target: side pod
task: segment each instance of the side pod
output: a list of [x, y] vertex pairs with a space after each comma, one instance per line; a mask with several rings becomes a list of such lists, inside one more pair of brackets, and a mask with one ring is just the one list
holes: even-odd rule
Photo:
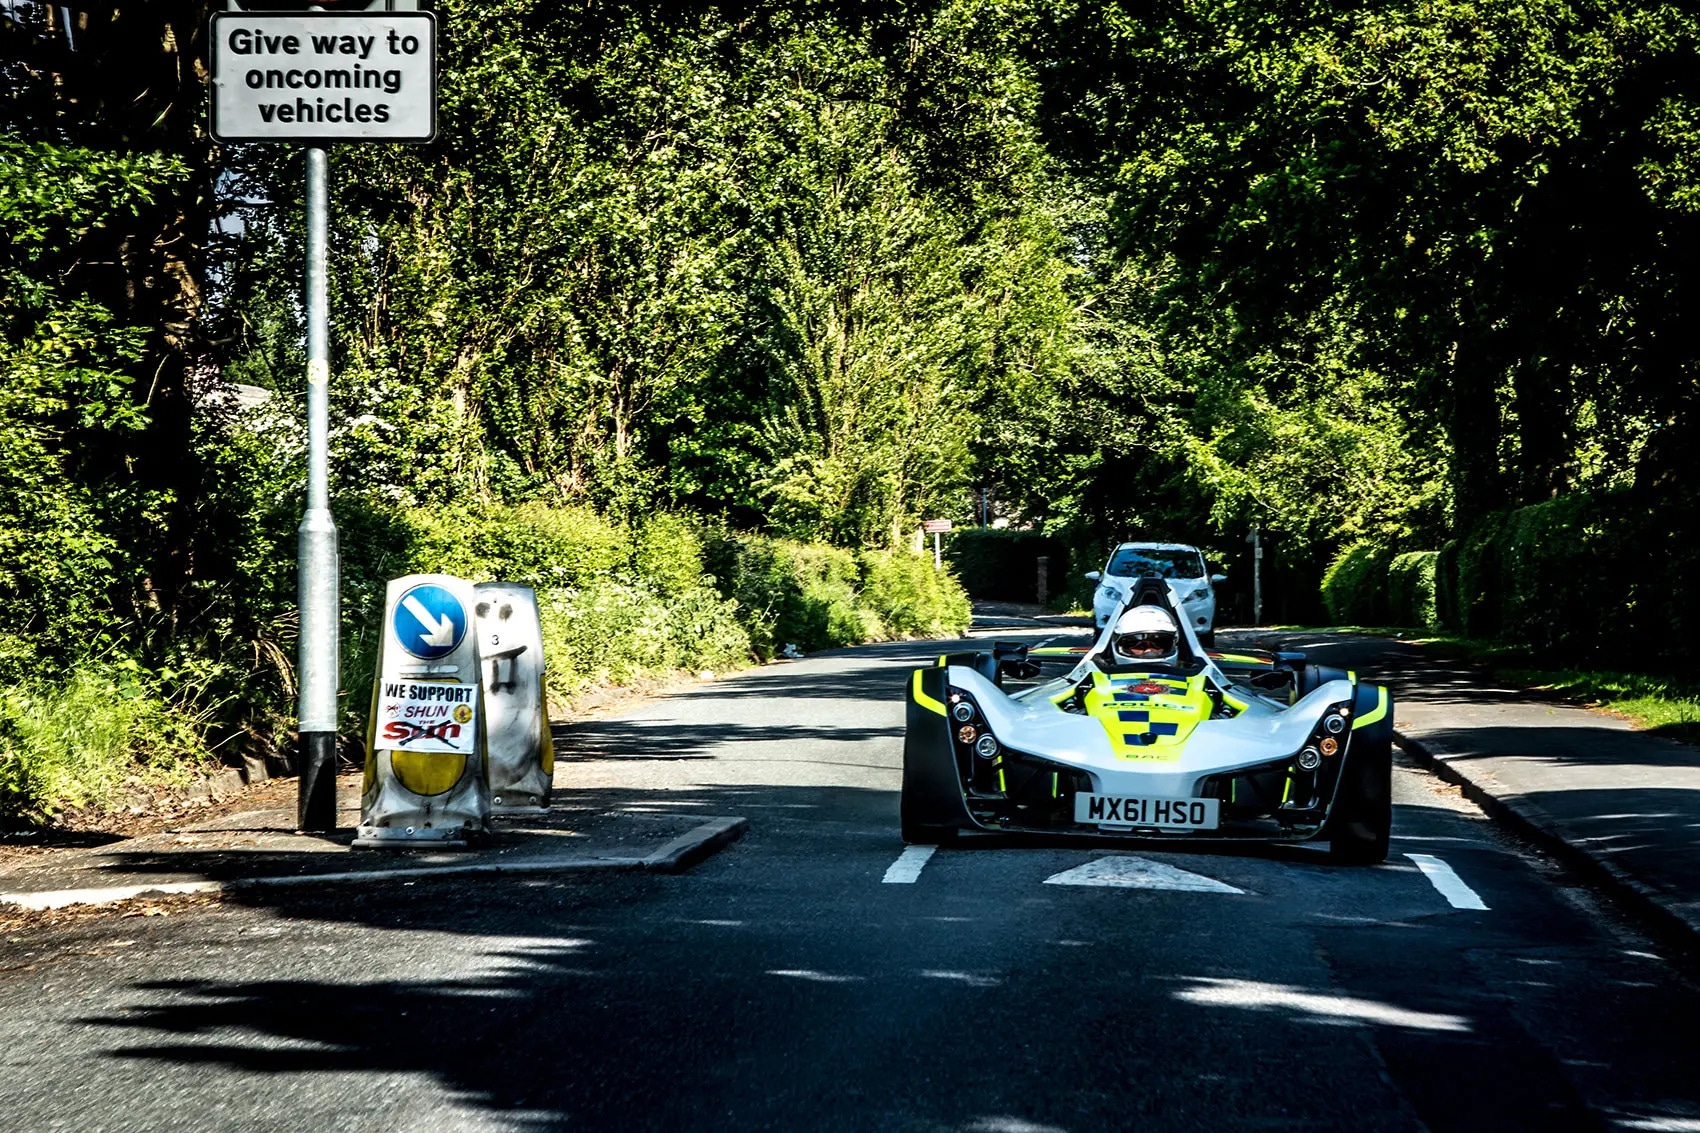
[[933, 843], [950, 839], [957, 830], [974, 826], [965, 801], [953, 747], [946, 702], [948, 691], [948, 669], [938, 667], [914, 670], [908, 677], [906, 691], [906, 720], [901, 804], [903, 838], [910, 842]]

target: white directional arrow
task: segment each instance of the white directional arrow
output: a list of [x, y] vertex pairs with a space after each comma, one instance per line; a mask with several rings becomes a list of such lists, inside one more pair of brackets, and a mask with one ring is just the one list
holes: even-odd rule
[[420, 635], [424, 644], [433, 647], [444, 647], [452, 645], [454, 640], [454, 621], [446, 612], [440, 622], [410, 593], [402, 598], [402, 604], [425, 628], [427, 632]]
[[1171, 866], [1130, 855], [1113, 855], [1099, 858], [1080, 866], [1054, 875], [1046, 879], [1045, 884], [1060, 885], [1116, 887], [1239, 894], [1244, 891], [1220, 881]]

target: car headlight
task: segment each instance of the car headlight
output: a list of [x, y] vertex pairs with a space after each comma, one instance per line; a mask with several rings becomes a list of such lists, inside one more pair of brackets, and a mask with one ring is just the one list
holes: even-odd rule
[[979, 737], [975, 745], [976, 754], [983, 759], [990, 759], [996, 756], [999, 750], [999, 745], [995, 738], [988, 733]]
[[1201, 587], [1196, 589], [1187, 597], [1186, 601], [1198, 601], [1210, 597], [1211, 591], [1209, 587]]

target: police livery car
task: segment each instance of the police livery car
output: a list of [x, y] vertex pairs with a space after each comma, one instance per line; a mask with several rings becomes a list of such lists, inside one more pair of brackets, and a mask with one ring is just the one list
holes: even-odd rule
[[[1003, 643], [986, 652], [951, 654], [909, 676], [901, 813], [903, 838], [910, 843], [935, 844], [976, 832], [1075, 834], [1173, 840], [1326, 840], [1336, 861], [1366, 864], [1386, 860], [1389, 836], [1393, 703], [1388, 689], [1343, 670], [1308, 663], [1301, 653], [1207, 652], [1200, 644], [1173, 583], [1153, 575], [1137, 579], [1089, 647], [1038, 649]], [[1051, 666], [1067, 671], [1031, 684]]]

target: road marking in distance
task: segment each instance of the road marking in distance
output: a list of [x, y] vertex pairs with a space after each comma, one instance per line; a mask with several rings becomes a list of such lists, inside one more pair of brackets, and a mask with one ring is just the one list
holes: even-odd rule
[[888, 868], [882, 879], [882, 883], [905, 884], [915, 883], [924, 866], [936, 850], [936, 846], [909, 846], [902, 853]]
[[1454, 908], [1487, 911], [1488, 907], [1474, 890], [1469, 887], [1445, 861], [1432, 855], [1408, 853], [1404, 855], [1413, 862], [1437, 890]]
[[1099, 858], [1080, 866], [1051, 876], [1044, 881], [1044, 885], [1098, 886], [1241, 894], [1245, 891], [1212, 878], [1132, 855], [1112, 855]]

